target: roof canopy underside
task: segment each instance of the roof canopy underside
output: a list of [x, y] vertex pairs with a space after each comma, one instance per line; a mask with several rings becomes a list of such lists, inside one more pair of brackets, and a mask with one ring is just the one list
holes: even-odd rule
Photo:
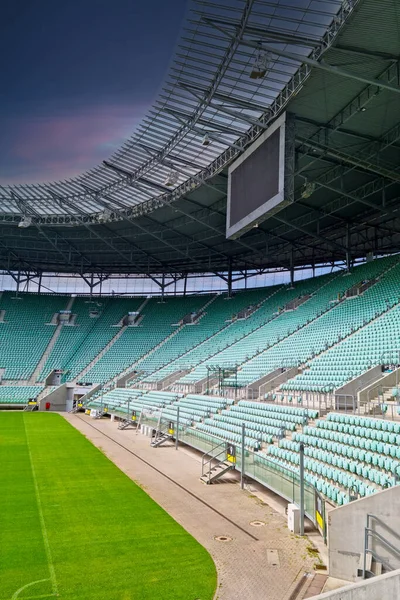
[[[400, 4], [391, 0], [347, 0], [343, 3], [318, 0], [231, 2], [198, 2], [194, 6], [163, 92], [132, 139], [104, 164], [73, 180], [52, 184], [0, 187], [0, 268], [40, 270], [56, 272], [143, 273], [217, 271], [301, 265], [362, 256], [369, 252], [382, 253], [400, 251], [400, 221], [397, 208], [400, 191], [400, 113], [399, 108]], [[285, 109], [295, 116], [296, 128], [295, 202], [233, 242], [225, 239], [227, 167]], [[251, 79], [249, 75], [260, 48], [268, 66], [264, 79]], [[173, 171], [178, 179], [170, 186], [164, 185]], [[28, 228], [16, 227], [23, 218], [32, 222]], [[311, 193], [304, 194], [305, 184], [312, 182]], [[211, 144], [202, 145], [206, 134]]]

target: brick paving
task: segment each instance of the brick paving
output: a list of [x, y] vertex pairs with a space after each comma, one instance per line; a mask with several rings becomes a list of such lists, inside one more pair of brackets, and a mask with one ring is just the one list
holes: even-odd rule
[[[261, 500], [245, 490], [241, 490], [236, 477], [227, 475], [222, 483], [208, 486], [199, 481], [201, 466], [200, 455], [184, 448], [177, 450], [172, 446], [163, 446], [157, 449], [151, 448], [149, 438], [130, 430], [117, 430], [117, 424], [106, 420], [94, 420], [84, 415], [64, 414], [65, 418], [97, 446], [124, 472], [137, 483], [178, 522], [206, 548], [212, 556], [218, 570], [218, 587], [215, 598], [221, 600], [296, 600], [290, 596], [305, 572], [313, 573], [315, 559], [307, 552], [308, 540], [296, 537], [287, 530], [285, 518]], [[226, 536], [233, 539], [227, 542], [216, 541], [216, 536]], [[254, 520], [262, 521], [264, 525], [256, 527], [249, 525]]]

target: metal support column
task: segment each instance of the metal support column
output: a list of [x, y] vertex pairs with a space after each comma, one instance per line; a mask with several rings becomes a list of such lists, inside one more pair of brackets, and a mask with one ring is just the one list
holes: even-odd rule
[[165, 282], [165, 275], [163, 272], [162, 276], [161, 293], [161, 301], [163, 304], [164, 300]]
[[294, 251], [292, 246], [290, 253], [290, 284], [292, 288], [294, 285]]
[[304, 536], [304, 443], [300, 443], [300, 503], [300, 536]]
[[241, 476], [240, 483], [241, 489], [244, 489], [245, 459], [245, 424], [246, 423], [242, 422], [242, 426], [241, 445]]
[[179, 405], [177, 408], [177, 420], [176, 424], [175, 443], [175, 449], [178, 450], [179, 436], [179, 432], [180, 410]]
[[350, 230], [350, 226], [348, 223], [346, 233], [346, 269], [348, 273], [350, 273], [351, 267], [351, 254], [350, 247], [351, 239]]
[[231, 298], [232, 296], [232, 261], [231, 258], [229, 262], [228, 275], [227, 281], [228, 287], [228, 297]]

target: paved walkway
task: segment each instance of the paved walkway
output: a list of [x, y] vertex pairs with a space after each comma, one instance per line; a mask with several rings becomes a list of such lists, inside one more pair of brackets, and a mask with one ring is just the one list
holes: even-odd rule
[[[173, 446], [163, 446], [157, 449], [151, 448], [148, 438], [131, 430], [118, 430], [116, 423], [108, 420], [94, 420], [84, 415], [64, 414], [65, 418], [97, 446], [126, 474], [145, 489], [147, 493], [204, 546], [211, 554], [217, 567], [219, 580], [216, 598], [222, 600], [295, 600], [307, 584], [305, 573], [313, 573], [314, 559], [308, 551], [309, 541], [295, 536], [288, 531], [284, 517], [246, 490], [241, 491], [236, 477], [226, 477], [222, 483], [208, 486], [199, 481], [201, 462], [200, 455], [182, 447], [177, 452]], [[249, 524], [253, 521], [261, 521], [265, 524], [256, 527]], [[228, 537], [230, 541], [216, 541], [217, 536]]]

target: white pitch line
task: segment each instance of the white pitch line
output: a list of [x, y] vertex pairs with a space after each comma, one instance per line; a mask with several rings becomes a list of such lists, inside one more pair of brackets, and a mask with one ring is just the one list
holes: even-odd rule
[[[47, 578], [45, 579], [44, 579], [33, 581], [23, 586], [16, 591], [13, 595], [11, 599], [12, 600], [16, 600], [21, 592], [30, 587], [36, 584], [49, 581], [51, 579]], [[30, 597], [31, 600], [34, 598], [46, 598], [52, 596], [54, 596], [54, 594], [50, 594], [52, 595], [44, 595], [40, 596]], [[27, 600], [29, 599], [25, 599], [23, 600]]]
[[27, 432], [26, 430], [24, 418], [23, 419], [25, 433], [27, 441], [27, 445], [30, 461], [33, 478], [38, 509], [42, 533], [47, 559], [52, 587], [53, 594], [58, 594], [58, 587], [56, 577], [55, 570], [52, 558], [50, 546], [47, 532], [45, 523], [40, 495], [37, 480], [35, 469], [33, 463], [31, 450]]

